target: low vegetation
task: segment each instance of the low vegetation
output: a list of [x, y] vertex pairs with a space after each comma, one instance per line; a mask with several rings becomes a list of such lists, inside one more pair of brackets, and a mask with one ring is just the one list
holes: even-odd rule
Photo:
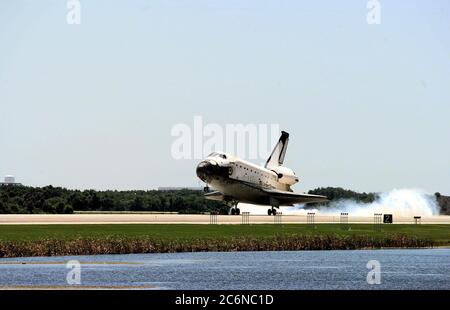
[[149, 224], [126, 225], [118, 224], [114, 225], [0, 225], [0, 257], [108, 254], [211, 251], [246, 251], [333, 250], [376, 248], [414, 248], [444, 246], [450, 245], [450, 225], [383, 225], [380, 231], [375, 231], [373, 225], [363, 224], [353, 224], [344, 227], [338, 224], [294, 225], [197, 225], [190, 224], [180, 225]]
[[387, 237], [351, 236], [306, 236], [269, 237], [261, 239], [248, 237], [242, 237], [227, 239], [194, 239], [189, 241], [185, 240], [167, 240], [147, 238], [134, 239], [120, 238], [105, 238], [95, 239], [91, 238], [70, 240], [46, 239], [40, 241], [0, 242], [0, 257], [17, 257], [50, 256], [118, 254], [141, 253], [164, 253], [213, 251], [217, 252], [226, 251], [286, 251], [309, 250], [344, 250], [384, 248], [389, 247], [404, 248], [434, 247], [434, 241], [403, 235], [395, 235]]

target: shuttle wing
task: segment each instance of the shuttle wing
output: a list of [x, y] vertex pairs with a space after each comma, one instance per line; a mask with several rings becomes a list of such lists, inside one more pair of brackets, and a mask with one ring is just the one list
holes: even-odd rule
[[317, 203], [328, 202], [329, 200], [324, 196], [307, 194], [284, 191], [275, 189], [271, 189], [261, 188], [261, 190], [270, 196], [278, 200], [281, 206], [282, 205], [304, 204], [307, 203]]
[[[290, 206], [296, 204], [317, 203], [328, 202], [329, 200], [324, 196], [301, 193], [297, 193], [270, 188], [257, 186], [257, 185], [246, 182], [240, 182], [243, 191], [253, 191], [253, 193], [259, 193], [259, 204], [266, 205], [270, 205], [270, 197], [278, 200], [280, 206]], [[208, 193], [204, 195], [206, 199], [222, 201], [225, 200], [225, 196], [220, 191], [216, 191]]]

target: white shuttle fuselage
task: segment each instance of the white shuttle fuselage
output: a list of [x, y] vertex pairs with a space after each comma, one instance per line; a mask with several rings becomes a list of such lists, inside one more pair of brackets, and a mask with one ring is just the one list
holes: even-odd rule
[[237, 203], [240, 202], [262, 205], [268, 205], [272, 208], [268, 210], [268, 214], [276, 214], [276, 209], [281, 205], [293, 205], [294, 203], [323, 202], [328, 200], [323, 196], [304, 194], [295, 194], [290, 187], [300, 180], [291, 169], [282, 166], [289, 139], [289, 134], [283, 131], [280, 139], [271, 154], [264, 167], [259, 166], [226, 153], [222, 152], [215, 152], [211, 154], [197, 166], [197, 176], [217, 191], [204, 194], [207, 199], [221, 200], [232, 206], [231, 213], [239, 215], [240, 211], [237, 207]]

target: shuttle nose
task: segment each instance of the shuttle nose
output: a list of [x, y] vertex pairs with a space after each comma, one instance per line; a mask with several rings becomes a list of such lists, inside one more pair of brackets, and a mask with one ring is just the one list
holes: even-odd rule
[[211, 162], [207, 161], [201, 161], [197, 167], [196, 172], [197, 176], [203, 181], [207, 183], [208, 182], [212, 172], [212, 168], [213, 164]]
[[207, 183], [211, 183], [209, 182], [214, 178], [218, 177], [219, 178], [228, 178], [230, 173], [230, 167], [226, 166], [221, 166], [217, 162], [210, 160], [205, 160], [200, 163], [197, 167], [196, 172], [198, 177], [203, 181]]

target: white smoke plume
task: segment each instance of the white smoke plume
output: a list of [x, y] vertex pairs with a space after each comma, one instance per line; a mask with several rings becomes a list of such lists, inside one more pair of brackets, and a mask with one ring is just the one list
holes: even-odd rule
[[[390, 214], [401, 217], [420, 216], [430, 216], [439, 215], [439, 208], [434, 195], [428, 194], [421, 190], [415, 189], [396, 189], [389, 192], [380, 194], [378, 198], [372, 203], [366, 204], [350, 200], [345, 200], [333, 201], [326, 207], [322, 207], [318, 209], [306, 209], [301, 205], [290, 207], [281, 207], [280, 210], [283, 214], [290, 215], [298, 214], [299, 215], [304, 215], [309, 212], [314, 212], [318, 215], [338, 215], [342, 212], [346, 212], [353, 216], [373, 216], [374, 213]], [[267, 214], [267, 207], [249, 205], [247, 204], [240, 204], [240, 208], [242, 212], [248, 211], [252, 214]]]

